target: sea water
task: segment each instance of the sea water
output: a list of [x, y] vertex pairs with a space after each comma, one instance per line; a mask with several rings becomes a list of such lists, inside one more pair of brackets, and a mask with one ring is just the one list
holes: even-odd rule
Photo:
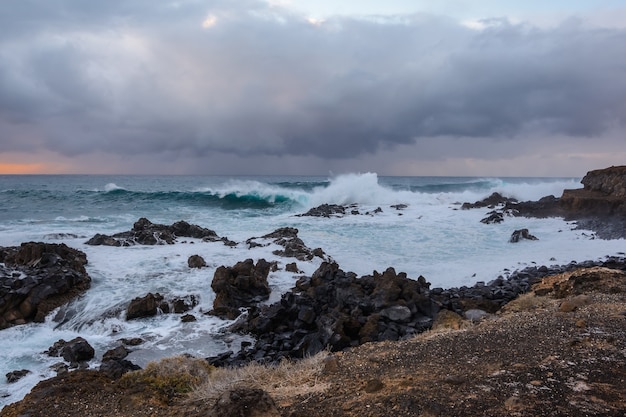
[[[0, 407], [22, 398], [40, 380], [55, 375], [49, 367], [60, 360], [43, 354], [56, 340], [83, 337], [97, 350], [91, 366], [98, 367], [98, 359], [123, 338], [140, 337], [145, 341], [127, 358], [141, 366], [158, 358], [185, 353], [203, 357], [238, 349], [245, 336], [235, 336], [222, 331], [230, 322], [203, 314], [211, 309], [214, 296], [210, 286], [215, 269], [222, 265], [230, 266], [248, 258], [278, 261], [280, 269], [270, 274], [271, 303], [293, 286], [299, 274], [285, 272], [284, 265], [295, 260], [273, 256], [274, 246], [249, 249], [245, 241], [287, 226], [297, 228], [304, 243], [311, 248], [319, 247], [343, 269], [362, 275], [392, 267], [414, 279], [423, 276], [435, 287], [456, 287], [494, 279], [511, 271], [531, 265], [552, 265], [601, 258], [625, 251], [624, 240], [596, 240], [590, 231], [574, 230], [575, 224], [557, 218], [541, 219], [507, 217], [503, 223], [487, 225], [480, 222], [490, 209], [461, 210], [461, 203], [479, 201], [495, 192], [523, 201], [536, 200], [547, 195], [561, 196], [563, 189], [580, 188], [580, 178], [378, 177], [374, 172], [324, 177], [273, 176], [245, 177], [169, 176], [0, 176], [0, 246], [17, 246], [26, 241], [61, 242], [86, 253], [92, 286], [83, 296], [49, 314], [45, 322], [13, 327], [0, 331], [0, 374], [26, 368], [32, 372], [15, 384], [0, 380]], [[185, 238], [173, 245], [120, 247], [89, 246], [84, 243], [96, 233], [111, 234], [129, 230], [140, 217], [168, 225], [181, 220], [214, 230], [218, 235], [240, 243], [235, 247]], [[125, 308], [131, 300], [151, 292], [170, 297], [195, 296], [199, 303], [191, 312], [199, 320], [183, 324], [177, 314], [160, 314], [153, 318], [125, 321]], [[297, 216], [321, 204], [355, 204], [359, 214], [327, 218]], [[540, 240], [508, 243], [512, 231], [525, 227]], [[207, 261], [208, 268], [192, 269], [187, 266], [188, 256], [199, 254]], [[310, 262], [297, 262], [299, 270], [310, 276], [322, 261], [317, 258]], [[403, 210], [391, 207], [400, 204], [407, 205]], [[371, 214], [380, 207], [382, 212]]]

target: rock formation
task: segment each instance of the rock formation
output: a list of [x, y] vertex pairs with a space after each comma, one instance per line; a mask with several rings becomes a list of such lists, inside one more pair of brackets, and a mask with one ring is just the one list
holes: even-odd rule
[[132, 230], [115, 234], [110, 236], [101, 234], [97, 234], [87, 241], [86, 244], [93, 245], [120, 246], [130, 246], [139, 244], [144, 245], [153, 245], [172, 244], [176, 242], [178, 238], [185, 237], [201, 239], [205, 241], [221, 241], [230, 246], [235, 246], [237, 242], [233, 242], [224, 237], [220, 238], [214, 231], [196, 225], [192, 225], [184, 221], [179, 221], [169, 226], [166, 225], [156, 224], [145, 218], [140, 218], [133, 226]]
[[240, 315], [239, 309], [243, 307], [249, 307], [268, 298], [271, 291], [267, 280], [272, 264], [260, 258], [255, 265], [253, 259], [248, 259], [238, 263], [232, 267], [220, 266], [215, 272], [211, 287], [216, 294], [211, 314], [224, 318], [233, 319]]
[[66, 303], [90, 288], [91, 279], [84, 268], [87, 263], [86, 255], [82, 252], [68, 247], [64, 244], [58, 244], [27, 242], [18, 247], [10, 247], [0, 248], [0, 330], [13, 325], [22, 324], [32, 321], [43, 322], [46, 315], [54, 309]]
[[560, 200], [561, 207], [569, 213], [580, 215], [608, 216], [613, 215], [622, 216], [626, 217], [626, 166], [618, 166], [588, 172], [582, 180], [583, 189], [565, 190]]

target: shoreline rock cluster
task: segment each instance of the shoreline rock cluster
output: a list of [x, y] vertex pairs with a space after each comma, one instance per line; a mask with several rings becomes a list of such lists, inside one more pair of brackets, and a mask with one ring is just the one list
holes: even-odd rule
[[27, 242], [18, 247], [0, 247], [0, 329], [33, 321], [42, 323], [48, 313], [86, 291], [91, 286], [91, 279], [85, 268], [87, 261], [86, 255], [80, 251], [69, 247], [64, 244], [55, 244], [31, 242]]

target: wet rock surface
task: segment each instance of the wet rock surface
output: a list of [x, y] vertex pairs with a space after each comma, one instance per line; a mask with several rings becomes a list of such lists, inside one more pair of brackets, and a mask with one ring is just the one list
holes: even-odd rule
[[263, 259], [259, 259], [255, 265], [253, 259], [249, 259], [239, 262], [231, 267], [221, 266], [216, 269], [211, 285], [216, 295], [214, 300], [212, 314], [224, 318], [233, 319], [239, 316], [241, 307], [249, 307], [268, 298], [271, 291], [267, 280], [272, 264]]
[[178, 314], [187, 312], [198, 304], [198, 298], [194, 295], [188, 295], [184, 297], [171, 297], [167, 298], [159, 293], [148, 293], [146, 296], [135, 298], [129, 302], [126, 311], [126, 320], [131, 320], [155, 316], [160, 313], [174, 313]]
[[207, 241], [222, 241], [225, 245], [232, 246], [237, 244], [224, 237], [220, 237], [212, 230], [195, 225], [190, 224], [184, 221], [179, 221], [171, 225], [154, 224], [149, 220], [145, 218], [140, 218], [133, 226], [132, 230], [111, 235], [97, 234], [84, 243], [91, 245], [122, 246], [145, 245], [153, 245], [174, 244], [179, 238], [184, 237], [200, 239]]
[[58, 341], [45, 352], [48, 356], [57, 357], [61, 357], [66, 361], [70, 363], [70, 367], [78, 367], [80, 363], [89, 361], [95, 357], [95, 349], [82, 337], [78, 337], [68, 341], [62, 339]]
[[27, 242], [18, 247], [8, 247], [0, 248], [0, 329], [33, 321], [42, 322], [48, 313], [78, 296], [88, 289], [91, 284], [91, 279], [84, 268], [87, 263], [86, 255], [78, 250], [70, 248], [64, 244], [55, 244], [35, 242]]
[[321, 248], [312, 249], [308, 248], [298, 236], [298, 229], [291, 227], [283, 227], [261, 237], [255, 237], [249, 238], [246, 242], [249, 248], [267, 246], [272, 243], [282, 246], [284, 250], [276, 250], [272, 252], [276, 256], [296, 258], [301, 261], [309, 261], [315, 257], [326, 258], [326, 256]]

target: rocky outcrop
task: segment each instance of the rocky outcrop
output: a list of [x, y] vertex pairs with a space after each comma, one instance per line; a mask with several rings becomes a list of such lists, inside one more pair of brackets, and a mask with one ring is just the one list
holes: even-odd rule
[[299, 216], [325, 217], [327, 218], [334, 217], [340, 217], [346, 214], [346, 207], [341, 205], [333, 204], [323, 204], [319, 206], [312, 208], [305, 213], [298, 215]]
[[184, 221], [180, 221], [168, 226], [167, 225], [155, 224], [145, 218], [140, 218], [133, 226], [132, 230], [115, 234], [110, 236], [101, 234], [97, 234], [84, 243], [91, 245], [121, 246], [144, 245], [153, 245], [172, 244], [176, 242], [178, 238], [183, 237], [201, 239], [205, 241], [220, 241], [229, 246], [233, 246], [237, 244], [224, 237], [220, 238], [215, 231], [190, 224]]
[[253, 259], [248, 259], [242, 262], [239, 262], [232, 267], [221, 266], [215, 271], [211, 286], [216, 294], [211, 314], [228, 319], [233, 319], [239, 316], [241, 307], [249, 307], [264, 300], [268, 299], [271, 291], [267, 280], [272, 264], [263, 259], [259, 259], [255, 265]]
[[129, 320], [155, 316], [159, 313], [174, 313], [179, 314], [184, 313], [192, 309], [198, 304], [198, 298], [194, 295], [189, 295], [182, 297], [167, 298], [158, 293], [149, 293], [145, 296], [136, 298], [132, 300], [127, 307], [126, 312], [126, 319]]
[[292, 257], [302, 261], [309, 261], [315, 257], [325, 258], [325, 254], [321, 248], [312, 249], [308, 248], [302, 240], [298, 236], [298, 229], [291, 227], [283, 227], [261, 237], [253, 237], [245, 241], [249, 248], [267, 246], [273, 243], [283, 247], [283, 250], [276, 250], [272, 252], [274, 255], [284, 257]]
[[[322, 217], [326, 218], [337, 217], [343, 217], [347, 215], [359, 215], [363, 214], [359, 210], [357, 204], [342, 205], [332, 204], [322, 204], [322, 205], [312, 208], [305, 213], [297, 215], [297, 217], [304, 217], [308, 216], [313, 217]], [[363, 213], [370, 216], [383, 212], [382, 208], [378, 207], [374, 210]], [[389, 206], [399, 211], [409, 207], [405, 204], [398, 204], [394, 205]]]
[[103, 355], [102, 362], [98, 370], [111, 379], [118, 379], [125, 373], [141, 369], [139, 366], [125, 359], [130, 352], [128, 349], [123, 346], [119, 346], [108, 351]]
[[155, 294], [149, 293], [146, 296], [133, 299], [129, 304], [126, 311], [126, 319], [129, 320], [154, 316], [157, 315], [159, 309], [165, 312], [169, 312], [169, 305], [164, 301], [164, 297], [158, 293]]
[[16, 382], [25, 376], [31, 373], [31, 371], [26, 369], [22, 369], [22, 370], [11, 371], [5, 375], [7, 383], [14, 383]]
[[617, 166], [588, 172], [582, 180], [583, 189], [565, 190], [560, 200], [560, 204], [562, 208], [573, 214], [580, 215], [610, 216], [611, 215], [626, 216], [626, 166]]
[[589, 229], [594, 231], [598, 237], [606, 239], [626, 238], [626, 166], [618, 166], [588, 172], [581, 182], [585, 188], [564, 190], [560, 198], [550, 195], [535, 201], [518, 202], [495, 193], [484, 200], [473, 203], [464, 203], [461, 207], [465, 209], [501, 206], [489, 213], [481, 222], [488, 224], [502, 222], [506, 215], [543, 218], [550, 217], [561, 217], [569, 221], [576, 221], [578, 229]]
[[57, 244], [29, 242], [23, 244], [19, 247], [12, 247], [0, 248], [0, 329], [33, 321], [42, 323], [48, 313], [71, 300], [90, 288], [91, 280], [85, 269], [87, 262], [86, 256], [83, 252], [70, 248], [64, 244]]
[[202, 268], [207, 266], [206, 262], [202, 256], [198, 255], [191, 255], [188, 259], [188, 266], [191, 268]]
[[54, 343], [45, 353], [53, 357], [62, 357], [65, 361], [69, 362], [71, 367], [77, 367], [82, 362], [86, 362], [94, 358], [95, 354], [94, 348], [82, 337], [78, 337], [67, 342], [62, 339]]
[[355, 274], [342, 271], [337, 264], [324, 262], [311, 277], [303, 277], [297, 283], [294, 291], [286, 293], [278, 303], [253, 309], [233, 327], [234, 330], [252, 334], [258, 338], [256, 344], [234, 358], [219, 358], [224, 362], [242, 361], [253, 359], [277, 361], [284, 357], [304, 357], [312, 355], [328, 347], [335, 351], [371, 341], [397, 340], [428, 329], [439, 309], [438, 304], [428, 297], [428, 284], [422, 276], [417, 280], [408, 279], [404, 273], [397, 274], [391, 267], [384, 272], [358, 278]]
[[478, 208], [483, 208], [485, 207], [494, 208], [499, 205], [503, 205], [507, 203], [514, 203], [518, 201], [516, 199], [503, 196], [499, 192], [494, 192], [488, 197], [480, 201], [476, 201], [475, 203], [471, 203], [467, 202], [462, 204], [461, 208], [464, 210]]
[[534, 235], [530, 234], [529, 230], [525, 228], [523, 229], [519, 229], [514, 231], [511, 236], [509, 242], [512, 243], [516, 243], [523, 239], [528, 240], [539, 240]]
[[626, 199], [626, 166], [613, 166], [608, 168], [591, 171], [587, 173], [581, 182], [584, 186], [584, 189], [603, 193], [604, 195]]

